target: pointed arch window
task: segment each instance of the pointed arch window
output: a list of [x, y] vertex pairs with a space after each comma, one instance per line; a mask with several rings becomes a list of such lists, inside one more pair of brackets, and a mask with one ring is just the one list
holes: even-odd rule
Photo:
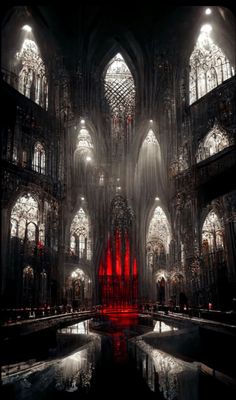
[[197, 100], [229, 78], [234, 75], [234, 70], [224, 53], [214, 42], [211, 36], [212, 27], [208, 24], [202, 26], [198, 39], [190, 58], [190, 70], [189, 81], [190, 105]]
[[105, 75], [104, 83], [105, 97], [110, 109], [111, 121], [112, 149], [112, 154], [119, 157], [122, 155], [131, 139], [133, 128], [135, 108], [135, 87], [132, 75], [124, 59], [120, 53], [117, 53], [108, 64]]
[[76, 214], [72, 222], [70, 229], [70, 249], [71, 253], [80, 257], [80, 258], [91, 259], [91, 249], [90, 230], [90, 226], [88, 217], [84, 210], [81, 207]]
[[158, 145], [159, 146], [158, 142], [154, 133], [152, 129], [151, 128], [148, 132], [148, 133], [145, 139], [143, 144], [146, 145], [150, 145], [150, 144], [154, 145]]
[[28, 31], [27, 36], [23, 42], [20, 51], [16, 54], [16, 58], [19, 62], [19, 66], [18, 79], [19, 77], [18, 89], [22, 94], [34, 101], [42, 107], [46, 109], [48, 108], [48, 84], [47, 82], [45, 65], [43, 61], [38, 47], [36, 43], [33, 39], [33, 33]]
[[216, 124], [214, 126], [205, 137], [199, 144], [196, 158], [198, 163], [220, 152], [224, 149], [230, 146], [230, 141], [227, 132], [225, 131]]
[[36, 241], [36, 235], [39, 218], [39, 214], [38, 205], [37, 201], [29, 194], [27, 194], [18, 198], [18, 199], [12, 209], [11, 214], [11, 237], [17, 237], [23, 240], [26, 238], [29, 241]]
[[45, 174], [45, 152], [44, 148], [42, 144], [38, 142], [38, 143], [35, 144], [34, 148], [33, 165], [33, 169], [37, 172], [42, 173], [40, 174]]
[[212, 252], [213, 251], [218, 249], [222, 249], [224, 248], [223, 241], [223, 231], [222, 226], [218, 217], [216, 213], [212, 210], [208, 213], [208, 214], [204, 222], [202, 229], [202, 248], [204, 253]]
[[165, 253], [168, 254], [169, 252], [169, 246], [171, 237], [169, 225], [167, 218], [163, 210], [160, 206], [157, 206], [155, 210], [154, 211], [153, 216], [150, 222], [149, 228], [148, 230], [147, 241], [149, 245], [150, 251], [154, 251], [154, 250], [161, 254], [161, 253]]

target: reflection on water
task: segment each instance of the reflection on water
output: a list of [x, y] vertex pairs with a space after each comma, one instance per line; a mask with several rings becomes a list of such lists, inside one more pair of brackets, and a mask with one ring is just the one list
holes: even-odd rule
[[78, 350], [64, 357], [56, 358], [38, 362], [31, 360], [28, 364], [24, 362], [24, 369], [20, 370], [21, 364], [14, 364], [14, 371], [7, 366], [3, 367], [3, 372], [2, 379], [6, 389], [11, 388], [11, 394], [14, 393], [13, 398], [17, 400], [32, 399], [45, 399], [59, 392], [73, 392], [78, 391], [81, 395], [89, 392], [91, 382], [95, 372], [95, 368], [101, 352], [101, 336], [89, 332], [88, 325], [89, 321], [84, 321], [67, 328], [59, 329], [60, 339], [65, 335], [65, 341], [69, 334], [89, 334], [88, 340], [83, 346], [79, 346]]
[[112, 358], [114, 363], [123, 363], [127, 362], [127, 340], [132, 337], [136, 334], [134, 330], [138, 322], [138, 317], [137, 313], [117, 313], [107, 313], [106, 315], [102, 315], [97, 318], [92, 320], [91, 323], [93, 329], [109, 336], [112, 342]]
[[198, 400], [198, 386], [199, 372], [197, 364], [183, 361], [168, 354], [158, 349], [155, 349], [140, 338], [131, 340], [129, 348], [136, 362], [137, 367], [141, 372], [149, 387], [153, 391], [160, 390], [165, 400]]
[[91, 381], [94, 371], [97, 358], [98, 351], [100, 350], [98, 343], [93, 341], [84, 349], [77, 352], [61, 360], [61, 361], [55, 370], [55, 380], [56, 378], [55, 388], [60, 391], [65, 391], [70, 392], [79, 390], [84, 392], [88, 392], [90, 387]]
[[145, 333], [153, 329], [155, 333], [149, 333], [149, 340], [160, 340], [162, 336], [157, 333], [176, 331], [178, 329], [161, 321], [152, 321], [147, 325], [146, 320], [138, 319], [137, 313], [127, 314], [112, 313], [99, 316], [90, 320], [80, 322], [69, 327], [60, 329], [57, 334], [57, 346], [55, 357], [44, 361], [32, 360], [9, 367], [3, 367], [2, 381], [5, 388], [13, 387], [14, 396], [9, 396], [9, 392], [5, 391], [5, 398], [17, 400], [45, 400], [64, 399], [75, 396], [81, 400], [87, 396], [93, 398], [101, 396], [105, 399], [109, 395], [113, 392], [122, 396], [125, 393], [131, 397], [137, 397], [171, 400], [198, 400], [198, 390], [199, 372], [197, 363], [186, 362], [175, 357], [145, 342]]
[[153, 331], [161, 333], [172, 331], [174, 331], [178, 330], [178, 328], [167, 324], [162, 321], [153, 321], [154, 325], [155, 323]]
[[63, 328], [58, 330], [59, 333], [66, 334], [89, 334], [89, 320], [85, 320], [85, 321], [80, 322], [76, 324]]

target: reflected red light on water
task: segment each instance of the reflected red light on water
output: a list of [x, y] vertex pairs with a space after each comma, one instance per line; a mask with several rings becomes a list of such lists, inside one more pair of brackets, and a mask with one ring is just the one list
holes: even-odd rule
[[112, 338], [113, 346], [113, 361], [117, 363], [123, 363], [127, 361], [128, 354], [127, 349], [127, 339], [129, 336], [129, 329], [137, 325], [138, 321], [138, 314], [135, 312], [130, 312], [126, 313], [123, 312], [121, 313], [116, 312], [112, 313], [112, 312], [107, 314], [110, 321], [111, 321], [114, 331], [110, 334]]

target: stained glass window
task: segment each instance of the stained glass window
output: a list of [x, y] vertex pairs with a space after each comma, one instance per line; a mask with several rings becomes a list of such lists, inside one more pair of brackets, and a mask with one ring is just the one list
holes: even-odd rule
[[35, 240], [35, 236], [36, 228], [39, 219], [38, 208], [38, 203], [29, 193], [20, 197], [16, 202], [12, 210], [11, 215], [11, 237], [17, 237], [23, 240], [26, 236], [30, 242]]
[[46, 109], [48, 108], [48, 88], [47, 79], [45, 73], [45, 66], [40, 54], [38, 47], [34, 40], [26, 38], [23, 43], [20, 51], [16, 55], [17, 60], [20, 62], [19, 83], [18, 90], [24, 95], [34, 101], [41, 106]]
[[215, 212], [212, 209], [208, 214], [203, 225], [202, 230], [202, 243], [203, 251], [205, 252], [212, 251], [215, 249], [223, 248], [223, 232], [221, 224], [219, 219]]
[[117, 53], [115, 57], [110, 62], [106, 71], [104, 84], [105, 88], [105, 97], [110, 108], [111, 118], [112, 149], [113, 156], [121, 156], [125, 150], [127, 145], [129, 142], [132, 132], [135, 107], [135, 90], [134, 81], [131, 73], [121, 54]]
[[40, 142], [36, 143], [34, 148], [33, 165], [33, 169], [38, 172], [44, 174], [45, 174], [45, 152], [44, 148]]
[[70, 230], [70, 249], [72, 254], [78, 255], [82, 258], [91, 259], [91, 251], [90, 230], [89, 221], [88, 217], [81, 207], [73, 219]]
[[234, 74], [234, 71], [230, 64], [228, 59], [223, 52], [214, 42], [211, 36], [212, 27], [208, 24], [202, 26], [198, 39], [190, 58], [189, 93], [190, 91], [190, 104], [191, 104], [219, 85]]
[[228, 136], [226, 132], [215, 124], [214, 126], [201, 142], [199, 144], [196, 158], [198, 163], [199, 162], [206, 159], [228, 147], [230, 144]]

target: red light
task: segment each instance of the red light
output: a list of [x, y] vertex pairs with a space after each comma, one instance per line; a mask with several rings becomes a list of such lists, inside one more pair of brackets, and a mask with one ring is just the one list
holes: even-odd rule
[[137, 278], [137, 265], [136, 258], [131, 261], [132, 257], [131, 256], [130, 241], [127, 234], [123, 235], [120, 232], [116, 231], [114, 239], [114, 245], [112, 245], [112, 239], [110, 238], [107, 245], [105, 256], [103, 255], [100, 262], [99, 271], [99, 277], [101, 301], [103, 308], [103, 312], [127, 312], [124, 310], [133, 310], [132, 307], [137, 308], [137, 295], [138, 291]]

